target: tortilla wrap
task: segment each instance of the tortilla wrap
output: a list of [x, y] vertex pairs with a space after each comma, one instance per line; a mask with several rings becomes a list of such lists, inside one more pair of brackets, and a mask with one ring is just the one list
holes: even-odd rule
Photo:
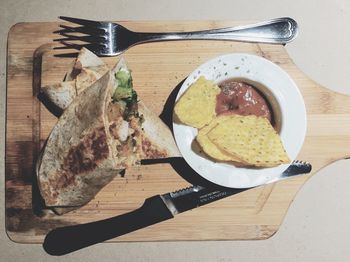
[[42, 91], [48, 99], [56, 105], [61, 111], [65, 110], [74, 99], [78, 95], [84, 90], [95, 82], [105, 74], [109, 69], [102, 60], [86, 48], [82, 48], [68, 73], [67, 73], [63, 82], [56, 84], [42, 87]]
[[[122, 142], [119, 137], [115, 136], [113, 128], [119, 129], [118, 123], [121, 117], [111, 118], [110, 110], [114, 105], [111, 98], [115, 88], [115, 80], [109, 71], [104, 76], [82, 92], [70, 105], [64, 112], [51, 132], [43, 151], [37, 174], [40, 191], [47, 207], [67, 206], [71, 207], [84, 205], [92, 199], [102, 187], [108, 183], [122, 170], [128, 167], [139, 164], [141, 151], [141, 130], [138, 119], [133, 117], [128, 121], [127, 139]], [[129, 132], [132, 126], [133, 133]], [[128, 142], [134, 140], [132, 144]]]
[[64, 109], [68, 107], [77, 95], [76, 85], [75, 80], [71, 80], [69, 81], [63, 82], [49, 86], [45, 86], [41, 88], [43, 93], [45, 94], [47, 98], [59, 108]]
[[64, 81], [70, 81], [76, 79], [76, 77], [80, 74], [82, 69], [88, 69], [86, 70], [92, 71], [98, 74], [99, 78], [103, 75], [109, 70], [107, 66], [101, 59], [92, 52], [85, 48], [82, 48], [79, 53], [72, 66], [68, 73], [67, 73]]
[[170, 130], [160, 119], [159, 117], [146, 107], [142, 101], [139, 101], [138, 106], [139, 114], [143, 115], [144, 121], [142, 125], [143, 130], [142, 135], [142, 152], [141, 159], [158, 159], [172, 157], [176, 157], [181, 156], [179, 150], [175, 144], [174, 139]]
[[[57, 85], [46, 86], [41, 89], [48, 99], [61, 109], [65, 110], [74, 99], [85, 89], [94, 82], [98, 80], [102, 75], [108, 71], [108, 68], [100, 58], [86, 48], [82, 48], [72, 68], [67, 74], [64, 82]], [[147, 108], [145, 104], [139, 101], [139, 111], [144, 117], [142, 140], [142, 159], [156, 159], [174, 157], [179, 157], [181, 155], [176, 145], [172, 134], [167, 125], [155, 114]], [[129, 70], [124, 59], [122, 57], [120, 60], [112, 70], [112, 75], [120, 69]]]

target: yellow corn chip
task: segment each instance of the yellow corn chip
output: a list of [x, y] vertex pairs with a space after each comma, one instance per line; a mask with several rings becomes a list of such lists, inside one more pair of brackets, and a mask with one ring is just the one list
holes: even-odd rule
[[206, 154], [214, 159], [222, 161], [228, 161], [241, 162], [241, 160], [235, 156], [231, 155], [220, 149], [209, 139], [207, 135], [209, 131], [210, 131], [216, 126], [220, 123], [222, 117], [217, 117], [212, 120], [208, 125], [199, 130], [196, 140], [202, 149]]
[[250, 165], [260, 167], [270, 167], [290, 162], [289, 158], [284, 148], [279, 136], [266, 118], [258, 117], [252, 115], [248, 116], [231, 115], [229, 116], [224, 116], [218, 125], [215, 126], [208, 134], [209, 139], [219, 148], [228, 153], [235, 156]]
[[193, 127], [200, 128], [210, 123], [213, 118], [215, 117], [216, 97], [220, 92], [220, 88], [211, 81], [207, 80], [203, 77], [200, 77], [197, 81], [190, 86], [180, 98], [176, 104], [174, 109], [175, 115], [180, 122]]

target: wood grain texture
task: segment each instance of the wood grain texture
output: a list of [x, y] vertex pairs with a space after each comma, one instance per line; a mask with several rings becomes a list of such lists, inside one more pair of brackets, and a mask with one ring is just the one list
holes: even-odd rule
[[[188, 186], [191, 179], [191, 175], [183, 162], [149, 165], [127, 171], [124, 178], [118, 177], [109, 184], [89, 203], [80, 209], [59, 217], [49, 212], [39, 212], [40, 200], [37, 196], [34, 169], [37, 154], [57, 119], [41, 102], [37, 96], [40, 86], [61, 81], [73, 58], [54, 57], [56, 53], [51, 50], [52, 39], [56, 38], [53, 32], [58, 29], [58, 23], [20, 23], [11, 28], [8, 39], [6, 148], [6, 228], [9, 236], [13, 241], [25, 243], [40, 243], [48, 231], [54, 227], [94, 221], [130, 211], [140, 206], [146, 197], [175, 190]], [[339, 159], [350, 156], [350, 97], [325, 89], [305, 76], [294, 64], [282, 46], [221, 41], [184, 41], [146, 44], [131, 48], [123, 55], [133, 73], [135, 88], [148, 107], [162, 116], [166, 120], [170, 112], [163, 106], [168, 105], [172, 92], [198, 65], [218, 55], [235, 52], [241, 52], [259, 55], [272, 61], [287, 71], [297, 84], [304, 98], [308, 116], [308, 126], [306, 139], [298, 158], [313, 163], [313, 174], [323, 167]], [[303, 176], [274, 184], [249, 190], [203, 207], [178, 215], [173, 219], [132, 233], [110, 241], [218, 240], [241, 239], [266, 239], [277, 231], [295, 195], [309, 176]], [[183, 31], [222, 27], [243, 24], [242, 22], [216, 21], [156, 22], [152, 21], [144, 22], [121, 22], [132, 30], [147, 31]], [[118, 58], [103, 58], [107, 64], [112, 66]]]

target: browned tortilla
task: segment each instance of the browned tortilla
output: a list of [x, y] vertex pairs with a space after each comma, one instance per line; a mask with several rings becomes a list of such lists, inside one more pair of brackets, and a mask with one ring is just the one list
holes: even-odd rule
[[169, 128], [161, 121], [159, 117], [146, 107], [144, 103], [141, 100], [139, 103], [139, 113], [144, 116], [144, 121], [142, 125], [143, 130], [142, 135], [142, 159], [158, 159], [172, 157], [181, 156], [176, 145], [171, 132]]
[[50, 100], [60, 108], [64, 110], [56, 125], [53, 129], [42, 153], [42, 157], [38, 162], [38, 181], [40, 190], [47, 207], [51, 207], [59, 214], [65, 213], [80, 207], [88, 202], [108, 183], [124, 169], [140, 164], [140, 159], [155, 159], [180, 156], [171, 132], [167, 126], [151, 111], [140, 100], [136, 108], [144, 120], [143, 124], [138, 117], [131, 117], [128, 121], [128, 137], [126, 141], [121, 141], [121, 130], [126, 127], [117, 104], [111, 102], [111, 97], [114, 91], [115, 83], [114, 73], [122, 67], [127, 68], [123, 58], [110, 72], [102, 60], [86, 49], [82, 49], [72, 69], [67, 75], [65, 81], [59, 84], [43, 87], [43, 91]]
[[[72, 68], [67, 74], [65, 81], [59, 84], [43, 87], [42, 90], [51, 101], [64, 111], [74, 99], [84, 90], [90, 85], [99, 79], [108, 69], [102, 60], [86, 48], [82, 48]], [[142, 138], [142, 159], [155, 159], [181, 156], [176, 145], [171, 132], [158, 116], [148, 109], [144, 103], [139, 102], [140, 107], [139, 108], [140, 114], [144, 115], [145, 121], [143, 125]], [[113, 74], [118, 71], [121, 67], [128, 68], [125, 62], [122, 58], [117, 65], [111, 70]]]
[[44, 149], [38, 172], [38, 179], [40, 191], [47, 207], [68, 206], [80, 206], [86, 203], [92, 199], [100, 189], [113, 179], [120, 171], [131, 165], [138, 163], [140, 154], [137, 151], [133, 154], [130, 153], [131, 149], [125, 155], [116, 148], [112, 148], [118, 142], [110, 133], [109, 126], [113, 124], [113, 120], [107, 117], [106, 111], [111, 101], [114, 82], [109, 72], [87, 89], [76, 99], [71, 104], [64, 112], [53, 129], [49, 137], [46, 145]]

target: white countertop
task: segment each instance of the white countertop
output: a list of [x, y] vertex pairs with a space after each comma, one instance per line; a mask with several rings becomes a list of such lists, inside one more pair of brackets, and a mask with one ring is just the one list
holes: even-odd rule
[[[6, 47], [7, 33], [11, 25], [18, 22], [39, 21], [55, 21], [59, 15], [79, 17], [98, 20], [260, 20], [285, 16], [293, 17], [300, 25], [300, 36], [286, 48], [294, 61], [310, 78], [335, 91], [350, 94], [350, 89], [348, 77], [350, 70], [350, 2], [346, 0], [308, 1], [277, 1], [229, 1], [164, 1], [159, 0], [151, 1], [142, 0], [136, 1], [121, 0], [117, 1], [66, 0], [56, 1], [44, 1], [2, 0], [0, 6], [0, 42], [1, 48], [0, 79], [1, 83], [0, 110], [2, 134], [4, 135], [6, 75]], [[349, 201], [350, 197], [350, 160], [342, 160], [324, 169], [311, 178], [300, 191], [291, 206], [279, 231], [271, 239], [258, 241], [211, 241], [140, 243], [116, 243], [100, 244], [60, 258], [51, 257], [44, 252], [41, 245], [12, 243], [7, 237], [4, 229], [5, 207], [1, 207], [0, 250], [2, 261], [47, 261], [51, 260], [70, 261], [286, 261], [350, 261], [349, 237], [350, 223]], [[1, 170], [4, 175], [4, 136], [1, 136]], [[0, 201], [4, 204], [4, 177], [0, 182], [2, 192]]]

